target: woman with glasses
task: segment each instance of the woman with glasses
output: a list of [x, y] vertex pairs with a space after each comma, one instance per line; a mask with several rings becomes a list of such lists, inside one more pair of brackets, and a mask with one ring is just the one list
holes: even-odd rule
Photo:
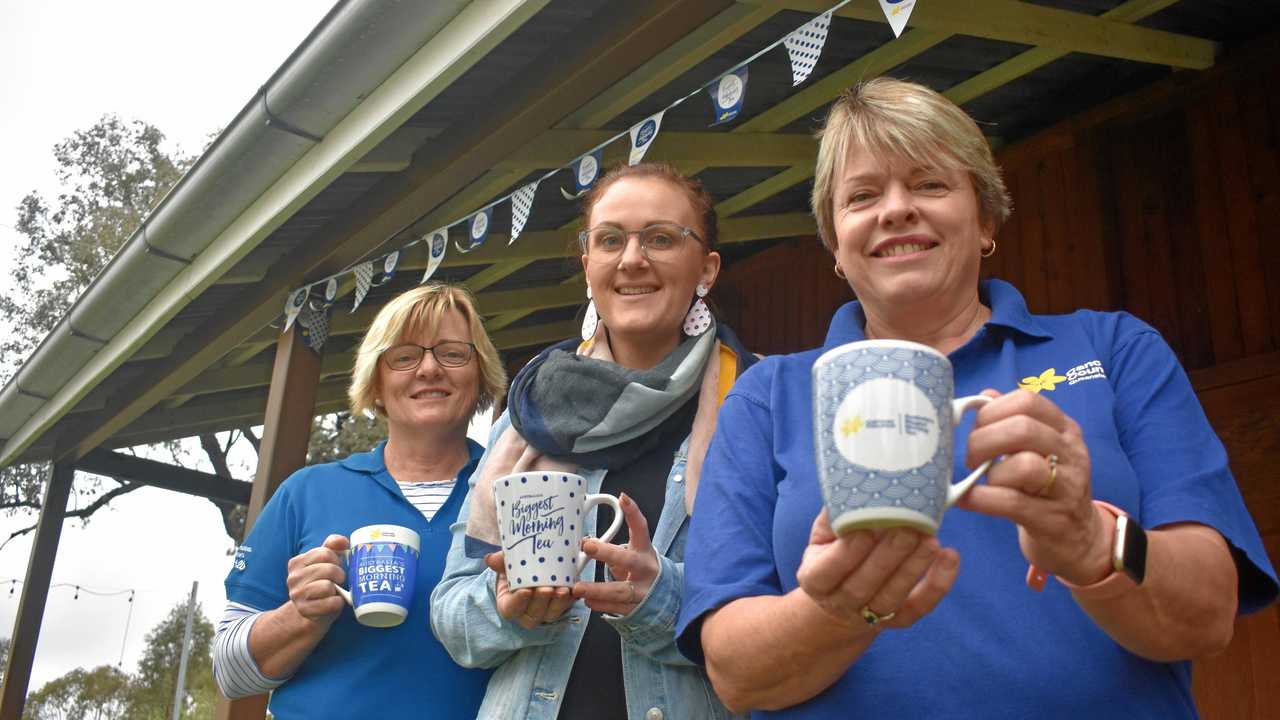
[[[228, 698], [273, 692], [270, 708], [276, 718], [344, 718], [370, 716], [474, 719], [490, 673], [458, 667], [427, 630], [429, 594], [439, 579], [450, 540], [449, 525], [455, 520], [483, 448], [465, 436], [474, 413], [492, 406], [507, 385], [504, 370], [469, 294], [463, 288], [431, 283], [397, 296], [378, 313], [358, 349], [349, 392], [352, 413], [375, 413], [387, 420], [388, 440], [370, 451], [298, 471], [283, 483], [264, 508], [238, 552], [226, 582], [228, 605], [215, 639], [215, 677]], [[420, 543], [415, 592], [406, 620], [394, 628], [372, 628], [359, 624], [336, 590], [347, 582], [344, 557], [352, 530], [372, 524], [396, 524], [418, 532]]]
[[[719, 271], [716, 218], [710, 196], [696, 183], [663, 164], [643, 163], [609, 172], [585, 197], [579, 238], [589, 303], [581, 339], [563, 342], [541, 352], [513, 380], [506, 413], [493, 428], [490, 446], [472, 480], [473, 488], [456, 524], [444, 577], [432, 595], [432, 628], [456, 661], [467, 667], [496, 668], [479, 715], [484, 718], [700, 719], [727, 717], [702, 671], [675, 648], [673, 626], [682, 597], [685, 540], [701, 467], [722, 395], [753, 358], [726, 327], [718, 325], [703, 302]], [[581, 548], [591, 559], [573, 587], [510, 588], [492, 501], [492, 481], [513, 472], [552, 468], [583, 474], [590, 491], [619, 495], [627, 528], [610, 544], [587, 539]], [[587, 536], [597, 533], [594, 513], [583, 520]]]

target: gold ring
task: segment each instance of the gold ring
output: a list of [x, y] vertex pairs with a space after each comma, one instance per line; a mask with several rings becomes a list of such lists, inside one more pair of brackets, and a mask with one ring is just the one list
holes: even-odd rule
[[1046, 497], [1056, 482], [1056, 475], [1058, 463], [1058, 458], [1056, 454], [1050, 454], [1046, 457], [1049, 467], [1049, 474], [1047, 480], [1037, 494], [1038, 497]]
[[884, 614], [879, 614], [872, 610], [867, 606], [863, 606], [860, 611], [861, 616], [868, 625], [874, 626], [882, 622], [886, 622], [893, 619], [897, 611]]

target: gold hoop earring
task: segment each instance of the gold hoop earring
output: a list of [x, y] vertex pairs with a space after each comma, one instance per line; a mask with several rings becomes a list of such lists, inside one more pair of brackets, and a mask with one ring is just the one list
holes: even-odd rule
[[980, 257], [985, 258], [989, 258], [995, 254], [996, 250], [996, 241], [993, 239], [991, 244], [989, 248], [983, 249], [980, 253]]
[[837, 262], [834, 266], [834, 272], [839, 278], [843, 279], [847, 279], [846, 275], [840, 265]]

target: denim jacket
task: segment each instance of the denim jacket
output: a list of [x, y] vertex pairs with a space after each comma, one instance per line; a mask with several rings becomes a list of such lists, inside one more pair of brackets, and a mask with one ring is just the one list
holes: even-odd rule
[[[452, 528], [453, 537], [443, 577], [431, 595], [431, 623], [433, 631], [457, 663], [468, 668], [497, 668], [489, 683], [478, 717], [487, 720], [555, 720], [591, 610], [579, 599], [559, 620], [528, 630], [499, 616], [496, 606], [496, 575], [482, 560], [465, 557], [463, 540], [471, 501], [470, 491]], [[622, 661], [628, 716], [632, 720], [703, 720], [733, 717], [717, 699], [703, 668], [690, 662], [676, 649], [674, 631], [683, 591], [684, 552], [689, 523], [684, 498], [684, 475], [689, 438], [685, 439], [674, 460], [667, 482], [664, 505], [651, 539], [659, 558], [659, 574], [646, 598], [627, 616], [603, 616], [617, 631], [622, 641]], [[581, 469], [591, 493], [599, 493], [606, 471]], [[491, 432], [489, 447], [511, 423], [504, 413]], [[584, 523], [587, 534], [595, 535], [596, 518], [594, 513]], [[583, 570], [583, 577], [595, 577], [594, 559]], [[478, 467], [470, 477], [471, 490], [482, 473]], [[487, 452], [479, 467], [489, 459]]]

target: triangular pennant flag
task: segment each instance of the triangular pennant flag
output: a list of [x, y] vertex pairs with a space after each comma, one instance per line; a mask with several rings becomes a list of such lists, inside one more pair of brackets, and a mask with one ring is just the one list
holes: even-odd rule
[[539, 181], [535, 181], [522, 187], [511, 195], [512, 211], [512, 227], [508, 245], [513, 244], [522, 232], [528, 220]]
[[351, 312], [354, 313], [358, 308], [372, 285], [373, 270], [373, 266], [372, 262], [365, 262], [355, 267], [354, 272], [356, 280], [356, 285], [353, 304]]
[[287, 298], [285, 308], [286, 321], [284, 326], [283, 331], [288, 331], [306, 302], [310, 288], [307, 286], [296, 290]]
[[811, 73], [821, 55], [828, 34], [832, 13], [828, 11], [811, 20], [784, 38], [784, 44], [790, 57], [794, 86], [804, 82]]
[[484, 243], [489, 232], [492, 215], [492, 205], [477, 212], [468, 222], [468, 244], [465, 248], [455, 243], [455, 247], [459, 252], [468, 253]]
[[428, 266], [420, 282], [424, 283], [428, 281], [437, 269], [444, 258], [447, 247], [447, 228], [441, 228], [431, 233], [429, 237], [429, 255]]
[[394, 251], [385, 256], [381, 265], [381, 274], [373, 285], [380, 286], [385, 284], [391, 280], [398, 265], [400, 255], [399, 251]]
[[910, 16], [916, 4], [916, 0], [879, 0], [880, 6], [896, 37], [900, 36], [907, 25]]
[[714, 106], [714, 121], [711, 126], [719, 125], [733, 120], [740, 113], [744, 103], [748, 78], [748, 66], [742, 67], [723, 75], [708, 85], [707, 89]]
[[325, 306], [327, 307], [333, 303], [336, 299], [339, 285], [337, 278], [332, 277], [326, 282], [324, 297]]
[[304, 340], [313, 351], [319, 353], [327, 340], [328, 334], [328, 307], [317, 303], [308, 303], [307, 307], [301, 312], [298, 322], [302, 329]]
[[640, 162], [656, 137], [658, 133], [665, 110], [634, 125], [630, 130], [631, 147], [629, 159], [629, 165], [634, 165]]
[[561, 187], [561, 194], [568, 200], [573, 200], [582, 196], [596, 181], [599, 177], [602, 163], [602, 150], [598, 149], [576, 159], [570, 167], [575, 181], [575, 192], [571, 194]]

